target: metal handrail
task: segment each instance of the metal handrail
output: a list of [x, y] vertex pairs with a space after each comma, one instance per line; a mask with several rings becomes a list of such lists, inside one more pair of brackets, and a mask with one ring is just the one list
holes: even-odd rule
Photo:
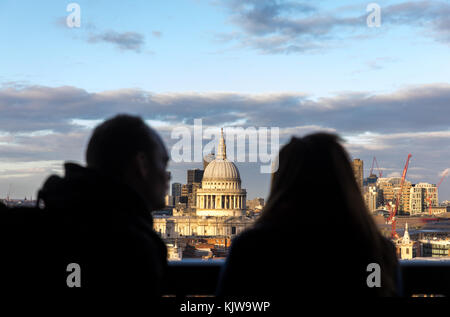
[[[185, 296], [193, 295], [212, 296], [215, 294], [218, 279], [221, 270], [225, 262], [224, 260], [211, 260], [189, 259], [188, 260], [174, 261], [169, 261], [169, 270], [164, 294], [168, 295]], [[450, 296], [450, 261], [404, 260], [400, 260], [401, 282], [401, 288], [405, 297], [409, 297], [415, 295], [441, 295]]]

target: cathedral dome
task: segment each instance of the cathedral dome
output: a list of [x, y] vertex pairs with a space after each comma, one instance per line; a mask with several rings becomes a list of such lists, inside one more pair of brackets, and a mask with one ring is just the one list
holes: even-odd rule
[[201, 188], [197, 189], [196, 206], [196, 216], [203, 216], [228, 217], [239, 217], [245, 215], [246, 209], [246, 190], [241, 188], [241, 181], [239, 172], [235, 164], [227, 159], [226, 154], [226, 147], [223, 135], [223, 129], [221, 129], [221, 135], [219, 143], [218, 152], [215, 159], [206, 165], [204, 170]]
[[236, 181], [240, 183], [240, 177], [239, 172], [237, 168], [233, 162], [229, 161], [226, 157], [226, 146], [225, 141], [223, 135], [223, 129], [221, 129], [221, 135], [218, 148], [218, 153], [215, 159], [209, 163], [206, 167], [204, 171], [203, 177], [203, 181], [207, 182], [212, 181]]
[[226, 159], [220, 159], [216, 158], [216, 159], [209, 163], [206, 168], [204, 172], [203, 179], [205, 181], [218, 181], [223, 180], [240, 181], [240, 175], [238, 170], [234, 163]]
[[205, 189], [240, 189], [241, 183], [240, 175], [238, 169], [234, 163], [230, 161], [226, 158], [226, 147], [222, 129], [218, 148], [218, 152], [216, 158], [207, 165], [204, 171], [202, 182], [202, 187]]

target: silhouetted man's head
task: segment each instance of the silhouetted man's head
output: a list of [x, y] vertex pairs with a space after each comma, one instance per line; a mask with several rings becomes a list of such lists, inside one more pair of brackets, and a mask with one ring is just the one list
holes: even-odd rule
[[139, 117], [127, 115], [117, 115], [96, 127], [87, 147], [86, 156], [87, 166], [121, 181], [133, 188], [144, 200], [150, 209], [155, 210], [164, 207], [164, 197], [168, 188], [168, 176], [166, 169], [169, 158], [167, 151], [160, 136]]

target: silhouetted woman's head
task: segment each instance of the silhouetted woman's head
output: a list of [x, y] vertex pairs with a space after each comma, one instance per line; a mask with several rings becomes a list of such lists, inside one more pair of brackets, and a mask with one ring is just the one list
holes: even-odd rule
[[[386, 242], [381, 235], [366, 207], [360, 189], [357, 184], [348, 154], [340, 143], [339, 136], [327, 133], [316, 133], [300, 138], [294, 137], [281, 150], [278, 157], [278, 169], [273, 173], [270, 194], [266, 205], [258, 221], [259, 224], [268, 224], [282, 230], [283, 234], [295, 243], [302, 243], [300, 249], [305, 254], [334, 256], [350, 261], [349, 266], [359, 262], [363, 264], [373, 262], [379, 263], [383, 269], [392, 270], [392, 266], [396, 260], [386, 250]], [[390, 293], [394, 288], [392, 275], [383, 275], [384, 289], [379, 291], [384, 294]]]
[[[359, 189], [355, 179], [348, 154], [339, 142], [339, 137], [333, 134], [325, 133], [316, 133], [300, 138], [294, 137], [281, 150], [278, 157], [278, 168], [272, 175], [272, 180], [270, 194], [267, 204], [260, 221], [283, 219], [287, 216], [304, 219], [311, 212], [320, 210], [330, 216], [339, 212], [339, 218], [346, 217], [359, 218], [362, 213], [366, 216], [367, 212]], [[283, 211], [278, 210], [282, 207]]]

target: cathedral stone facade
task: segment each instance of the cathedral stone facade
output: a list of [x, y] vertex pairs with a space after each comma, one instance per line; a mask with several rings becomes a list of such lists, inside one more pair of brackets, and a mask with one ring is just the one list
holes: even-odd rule
[[206, 166], [202, 181], [202, 188], [197, 190], [196, 213], [199, 216], [214, 216], [218, 217], [231, 216], [240, 216], [245, 215], [246, 195], [246, 190], [241, 188], [241, 181], [239, 172], [235, 164], [226, 158], [226, 145], [224, 139], [222, 130], [219, 144], [218, 153], [215, 159]]
[[246, 217], [246, 190], [241, 188], [241, 181], [239, 172], [235, 164], [227, 159], [226, 154], [226, 147], [222, 128], [217, 154], [214, 160], [209, 163], [205, 168], [201, 184], [201, 188], [197, 188], [196, 199], [193, 210], [190, 208], [184, 212], [178, 212], [171, 216], [154, 216], [154, 229], [165, 239], [174, 239], [192, 236], [223, 236], [232, 237], [240, 233], [253, 224], [254, 219]]

